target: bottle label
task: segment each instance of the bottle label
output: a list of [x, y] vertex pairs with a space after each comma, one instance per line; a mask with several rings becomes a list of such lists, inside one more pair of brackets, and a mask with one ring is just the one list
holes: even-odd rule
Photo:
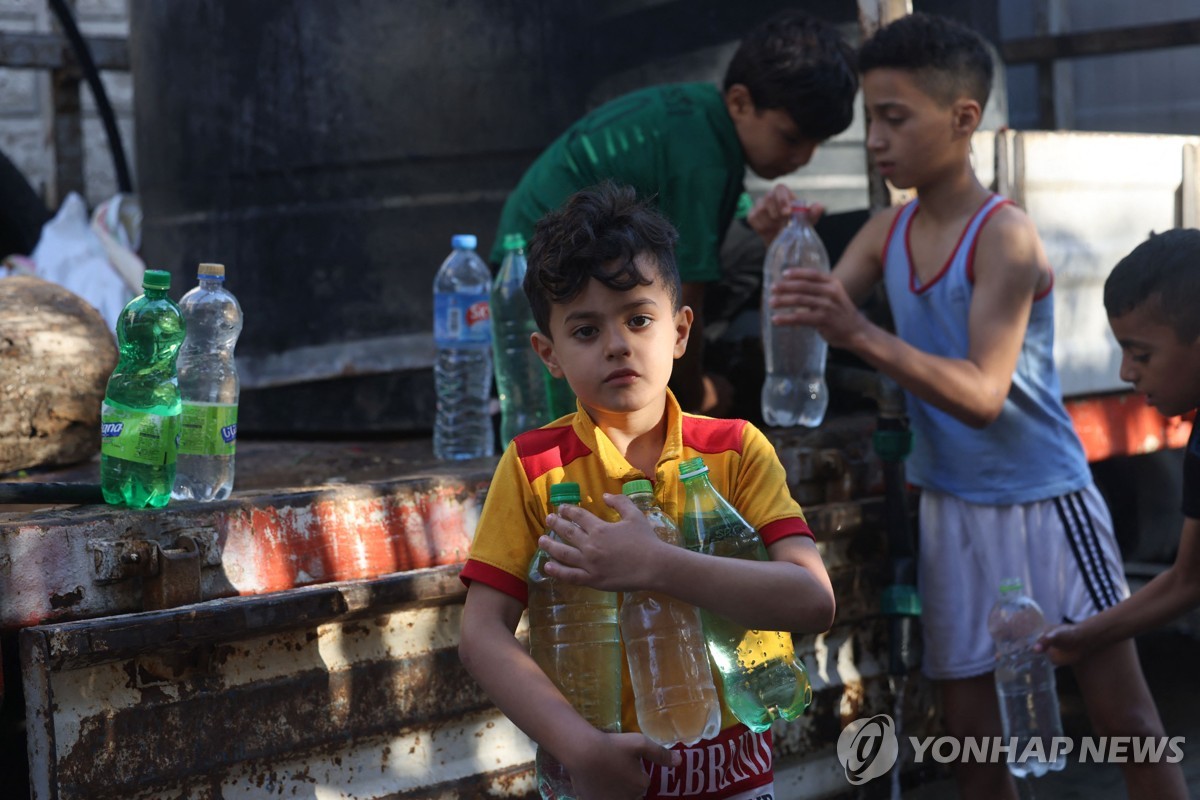
[[232, 456], [235, 452], [237, 433], [237, 405], [196, 402], [184, 402], [181, 418], [179, 453], [185, 455], [220, 456]]
[[104, 403], [102, 407], [101, 430], [101, 451], [103, 455], [152, 466], [164, 466], [176, 463], [179, 441], [180, 415], [162, 416], [140, 411], [120, 409]]
[[471, 345], [489, 344], [491, 340], [490, 313], [487, 294], [455, 292], [451, 293], [436, 293], [434, 297], [434, 332], [435, 340], [438, 345], [466, 344]]

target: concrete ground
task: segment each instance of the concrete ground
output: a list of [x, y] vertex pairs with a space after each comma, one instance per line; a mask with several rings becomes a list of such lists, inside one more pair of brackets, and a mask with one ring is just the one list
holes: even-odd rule
[[[1145, 635], [1138, 642], [1143, 668], [1163, 719], [1167, 735], [1185, 737], [1183, 766], [1191, 797], [1200, 797], [1200, 692], [1196, 691], [1197, 677], [1200, 673], [1200, 638], [1179, 628]], [[1114, 764], [1080, 764], [1072, 754], [1064, 771], [1027, 781], [1020, 787], [1022, 799], [1053, 800], [1123, 800], [1126, 796], [1119, 767]], [[1091, 730], [1078, 692], [1069, 674], [1059, 670], [1060, 696], [1066, 735], [1087, 736]], [[905, 792], [902, 797], [913, 800], [953, 800], [958, 797], [952, 780], [942, 780]]]

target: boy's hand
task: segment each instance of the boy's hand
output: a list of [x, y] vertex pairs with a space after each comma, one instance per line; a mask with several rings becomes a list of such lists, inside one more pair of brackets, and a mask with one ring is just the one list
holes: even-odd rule
[[681, 760], [681, 755], [656, 744], [640, 733], [604, 733], [601, 741], [580, 749], [580, 756], [566, 764], [579, 800], [629, 800], [643, 797], [649, 787], [649, 776], [643, 765], [643, 760], [669, 767], [677, 765]]
[[[791, 206], [797, 200], [794, 194], [785, 184], [778, 184], [757, 200], [747, 216], [747, 224], [769, 245], [786, 225], [791, 215]], [[824, 213], [824, 206], [818, 203], [811, 203], [808, 207], [808, 219], [814, 225]]]
[[1055, 666], [1063, 666], [1075, 664], [1084, 656], [1089, 649], [1085, 638], [1077, 625], [1067, 624], [1051, 628], [1042, 634], [1034, 646], [1035, 651], [1047, 653]]
[[658, 538], [642, 511], [627, 496], [604, 494], [604, 501], [621, 515], [620, 522], [606, 522], [585, 509], [572, 505], [559, 506], [558, 513], [547, 516], [547, 526], [557, 534], [559, 542], [546, 535], [539, 538], [538, 544], [552, 559], [545, 564], [545, 571], [553, 578], [608, 591], [633, 591], [647, 588], [653, 575], [653, 558], [650, 552], [655, 547], [668, 546]]
[[853, 339], [863, 332], [869, 324], [849, 296], [840, 280], [818, 270], [807, 268], [788, 268], [772, 287], [769, 300], [772, 309], [771, 322], [776, 325], [805, 326], [816, 328], [829, 345], [849, 349]]

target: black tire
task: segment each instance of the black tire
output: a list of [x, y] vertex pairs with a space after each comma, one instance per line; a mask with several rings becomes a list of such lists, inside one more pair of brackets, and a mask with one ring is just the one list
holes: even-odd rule
[[53, 215], [21, 172], [4, 154], [0, 151], [0, 258], [13, 254], [29, 255], [39, 240], [42, 227]]

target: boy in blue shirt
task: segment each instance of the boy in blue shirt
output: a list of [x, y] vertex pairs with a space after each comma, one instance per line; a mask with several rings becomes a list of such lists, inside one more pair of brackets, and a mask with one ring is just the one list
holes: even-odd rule
[[[982, 738], [1002, 735], [987, 617], [1003, 579], [1019, 578], [1050, 620], [1082, 621], [1119, 602], [1129, 594], [1108, 510], [1093, 482], [1083, 449], [1063, 405], [1053, 357], [1053, 275], [1032, 221], [1012, 203], [982, 186], [970, 165], [970, 144], [991, 88], [992, 60], [978, 34], [938, 16], [912, 14], [880, 29], [860, 50], [859, 59], [868, 118], [867, 146], [876, 167], [895, 187], [916, 190], [917, 200], [876, 214], [852, 240], [830, 276], [807, 269], [790, 269], [772, 290], [773, 323], [815, 326], [830, 345], [851, 351], [905, 388], [915, 441], [906, 469], [910, 482], [921, 488], [919, 585], [925, 650], [922, 671], [939, 684], [945, 724], [951, 736]], [[1097, 736], [1162, 737], [1163, 729], [1131, 641], [1126, 640], [1097, 651], [1076, 665], [1075, 674]], [[961, 798], [1016, 800], [1017, 789], [1005, 763], [956, 762], [955, 775]], [[1121, 765], [1131, 798], [1186, 798], [1182, 773], [1177, 764], [1132, 762]], [[868, 321], [856, 306], [882, 281], [895, 324], [895, 335]]]

